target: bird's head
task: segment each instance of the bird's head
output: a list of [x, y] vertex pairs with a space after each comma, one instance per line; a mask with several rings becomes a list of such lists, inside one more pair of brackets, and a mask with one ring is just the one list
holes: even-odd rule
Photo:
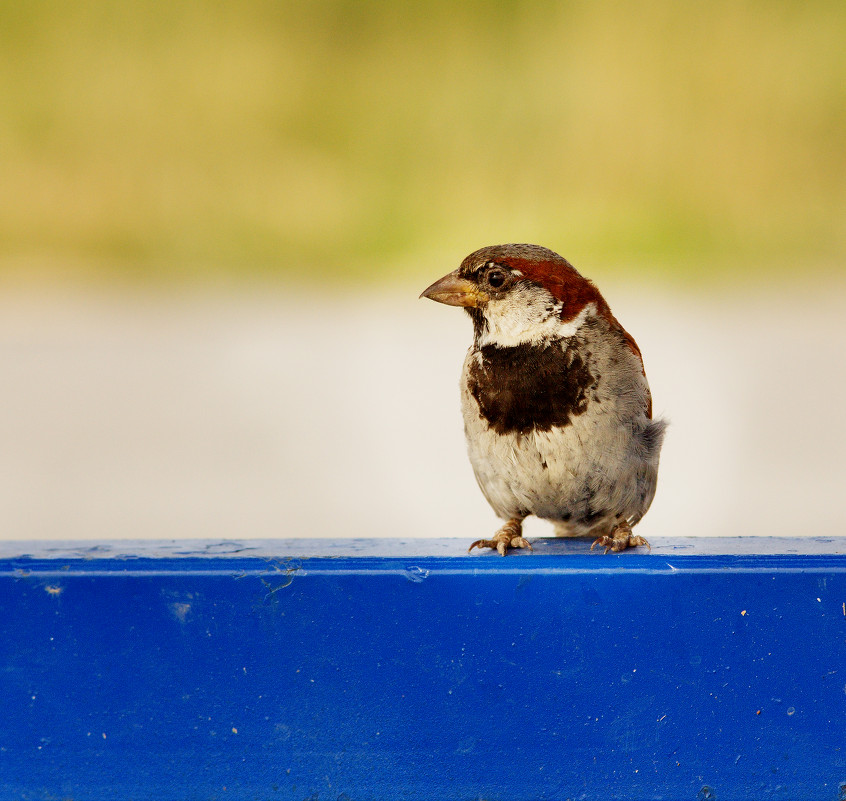
[[466, 257], [459, 268], [428, 287], [420, 296], [450, 305], [464, 307], [473, 320], [477, 345], [507, 347], [528, 343], [539, 343], [571, 336], [592, 316], [611, 314], [606, 303], [594, 285], [586, 279], [565, 259], [551, 250], [533, 244], [507, 244], [482, 248]]

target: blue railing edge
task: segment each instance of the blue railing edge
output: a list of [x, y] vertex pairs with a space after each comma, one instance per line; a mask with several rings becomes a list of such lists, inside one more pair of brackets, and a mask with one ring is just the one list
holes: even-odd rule
[[517, 551], [504, 558], [491, 551], [467, 553], [466, 540], [457, 538], [424, 539], [351, 539], [329, 538], [261, 540], [166, 540], [37, 541], [0, 543], [0, 575], [56, 577], [78, 575], [228, 574], [233, 576], [285, 574], [302, 576], [344, 572], [362, 574], [401, 574], [413, 580], [433, 574], [512, 573], [550, 574], [639, 572], [653, 574], [723, 570], [744, 572], [846, 570], [846, 538], [723, 537], [703, 538], [655, 539], [651, 550], [640, 548], [619, 554], [603, 554], [582, 540], [534, 539], [534, 552]]

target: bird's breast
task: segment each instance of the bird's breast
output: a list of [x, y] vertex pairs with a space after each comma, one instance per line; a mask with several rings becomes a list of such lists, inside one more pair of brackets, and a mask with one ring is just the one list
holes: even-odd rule
[[546, 344], [524, 344], [508, 347], [487, 345], [472, 351], [466, 365], [466, 388], [478, 406], [480, 416], [492, 430], [499, 434], [520, 433], [548, 430], [569, 425], [573, 419], [585, 413], [591, 400], [596, 399], [597, 378], [591, 370], [589, 355], [574, 346], [554, 342]]

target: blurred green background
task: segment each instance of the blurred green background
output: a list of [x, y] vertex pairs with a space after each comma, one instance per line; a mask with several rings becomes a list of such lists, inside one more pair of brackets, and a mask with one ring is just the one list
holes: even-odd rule
[[841, 0], [778, 2], [475, 2], [338, 0], [213, 2], [12, 0], [0, 3], [0, 269], [4, 281], [74, 280], [214, 281], [246, 278], [351, 281], [440, 274], [478, 246], [505, 241], [535, 241], [559, 250], [588, 273], [632, 269], [665, 280], [721, 281], [742, 276], [758, 280], [802, 270], [839, 273], [846, 250], [846, 4]]

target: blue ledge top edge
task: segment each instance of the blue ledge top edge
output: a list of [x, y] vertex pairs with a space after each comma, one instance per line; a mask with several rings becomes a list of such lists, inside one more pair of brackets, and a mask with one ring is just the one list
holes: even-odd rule
[[748, 536], [703, 538], [653, 538], [651, 551], [642, 547], [619, 554], [592, 552], [588, 541], [550, 538], [532, 539], [534, 552], [516, 551], [504, 558], [489, 550], [468, 553], [466, 538], [417, 539], [355, 539], [331, 538], [214, 540], [191, 539], [173, 540], [0, 541], [0, 575], [79, 573], [91, 574], [212, 573], [266, 574], [274, 571], [293, 572], [302, 575], [345, 572], [419, 574], [440, 573], [543, 573], [624, 572], [667, 573], [709, 570], [760, 571], [824, 571], [846, 572], [846, 537], [786, 538]]

